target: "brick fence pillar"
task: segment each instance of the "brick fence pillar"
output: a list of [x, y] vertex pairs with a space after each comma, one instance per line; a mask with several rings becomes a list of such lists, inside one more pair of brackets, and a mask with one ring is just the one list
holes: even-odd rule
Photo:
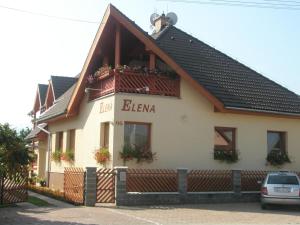
[[96, 202], [97, 194], [97, 180], [96, 167], [86, 167], [85, 180], [84, 205], [87, 206], [95, 206]]
[[233, 190], [235, 194], [240, 194], [241, 192], [241, 170], [232, 170], [232, 178], [233, 186]]
[[178, 191], [180, 195], [180, 201], [183, 202], [185, 201], [185, 198], [187, 194], [187, 179], [188, 169], [186, 168], [179, 168], [177, 169], [178, 179]]
[[116, 173], [116, 205], [122, 205], [122, 202], [126, 201], [126, 187], [127, 171], [128, 167], [115, 167]]

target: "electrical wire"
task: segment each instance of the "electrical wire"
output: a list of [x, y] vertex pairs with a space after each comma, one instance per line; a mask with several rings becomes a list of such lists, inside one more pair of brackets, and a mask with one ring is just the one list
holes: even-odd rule
[[253, 8], [272, 9], [291, 10], [300, 10], [300, 2], [294, 2], [297, 4], [274, 4], [274, 1], [272, 4], [268, 3], [258, 2], [241, 1], [231, 0], [206, 0], [202, 1], [190, 0], [158, 0], [156, 1], [161, 1], [177, 3], [185, 3], [200, 4], [211, 5], [226, 6], [230, 6], [249, 7]]
[[0, 9], [1, 8], [18, 12], [30, 14], [32, 15], [46, 17], [61, 20], [76, 22], [84, 23], [95, 24], [100, 24], [100, 22], [86, 20], [73, 18], [64, 17], [52, 15], [36, 12], [26, 10], [12, 7], [4, 6], [5, 5], [0, 5]]

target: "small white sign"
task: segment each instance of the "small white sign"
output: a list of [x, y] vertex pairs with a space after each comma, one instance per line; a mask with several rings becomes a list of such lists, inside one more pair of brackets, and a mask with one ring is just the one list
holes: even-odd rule
[[126, 181], [126, 172], [120, 172], [120, 181]]

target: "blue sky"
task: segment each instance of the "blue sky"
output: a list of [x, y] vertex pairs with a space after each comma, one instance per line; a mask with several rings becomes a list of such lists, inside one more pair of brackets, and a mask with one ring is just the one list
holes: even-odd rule
[[[113, 4], [145, 30], [150, 32], [149, 16], [154, 12], [158, 13], [172, 11], [178, 15], [178, 22], [176, 26], [212, 46], [216, 48], [293, 91], [300, 94], [300, 31], [299, 27], [300, 19], [300, 10], [294, 11], [205, 5], [181, 3], [174, 3], [151, 0], [144, 1], [138, 0], [117, 0], [113, 1], [97, 0], [0, 0], [0, 6], [7, 6], [52, 15], [95, 21], [100, 21], [109, 2]], [[18, 128], [30, 126], [30, 118], [26, 115], [33, 107], [37, 83], [46, 83], [51, 75], [74, 76], [80, 72], [98, 27], [97, 24], [66, 21], [51, 18], [32, 15], [0, 8], [0, 94], [1, 106], [0, 123], [8, 122]]]

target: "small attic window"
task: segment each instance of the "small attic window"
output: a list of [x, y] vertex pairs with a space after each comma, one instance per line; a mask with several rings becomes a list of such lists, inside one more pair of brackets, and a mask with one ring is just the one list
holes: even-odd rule
[[193, 40], [191, 39], [188, 41], [191, 43], [193, 43]]

